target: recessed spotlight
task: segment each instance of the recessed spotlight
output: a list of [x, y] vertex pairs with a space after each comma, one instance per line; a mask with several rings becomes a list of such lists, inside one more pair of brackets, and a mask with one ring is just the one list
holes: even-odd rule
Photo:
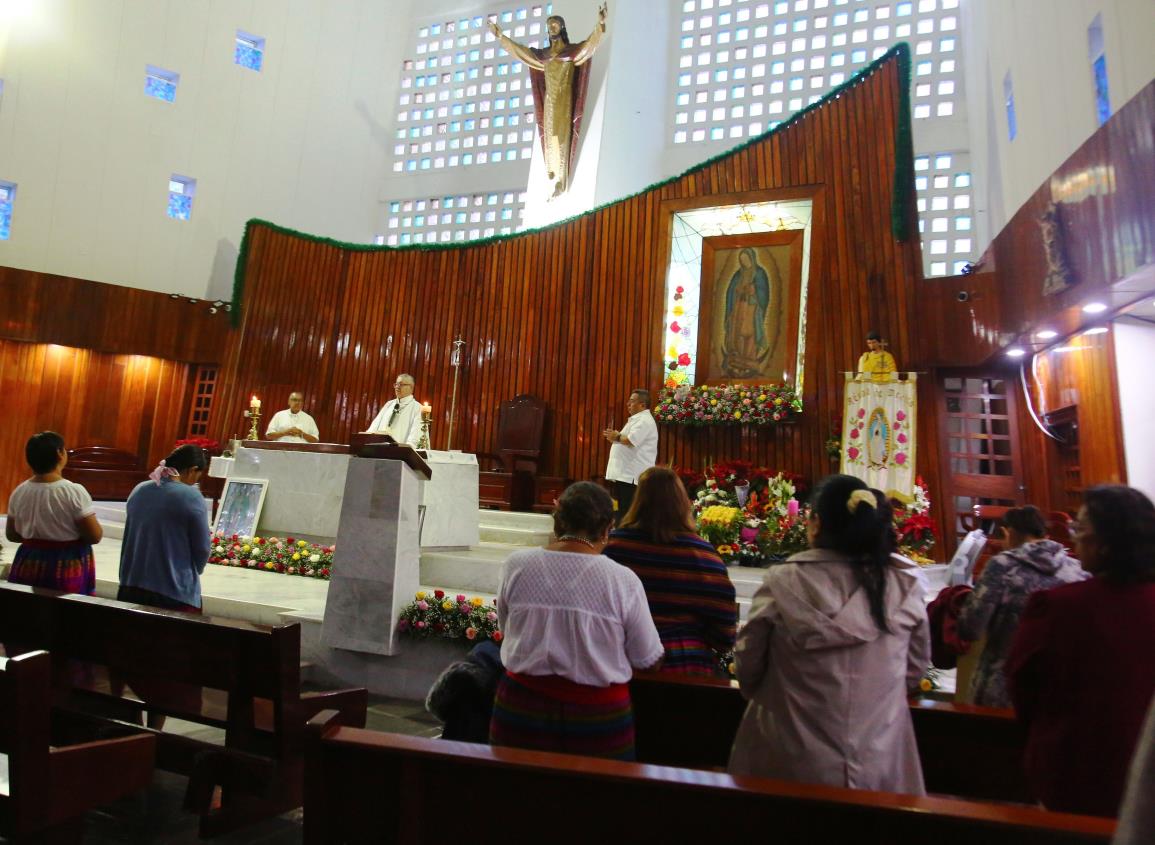
[[1006, 353], [1007, 356], [1013, 358], [1019, 358], [1025, 355], [1025, 350], [1021, 348], [1017, 347], [1012, 347], [1007, 350]]
[[1058, 336], [1058, 332], [1048, 329], [1037, 332], [1035, 336], [1041, 340], [1048, 340], [1053, 339]]
[[1101, 334], [1105, 333], [1109, 330], [1105, 327], [1099, 326], [1101, 327], [1095, 327], [1087, 330], [1082, 333], [1084, 336], [1088, 336]]
[[1103, 303], [1094, 302], [1086, 305], [1082, 309], [1084, 313], [1093, 314], [1098, 314], [1107, 310], [1108, 306]]
[[171, 295], [170, 293], [170, 298], [176, 300], [181, 298], [181, 295], [177, 293], [172, 293]]
[[1084, 347], [1076, 346], [1061, 346], [1053, 350], [1056, 352], [1065, 353], [1079, 351]]

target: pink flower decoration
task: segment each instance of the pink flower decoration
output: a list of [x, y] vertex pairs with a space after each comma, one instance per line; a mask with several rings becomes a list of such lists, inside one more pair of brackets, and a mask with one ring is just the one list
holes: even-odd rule
[[746, 526], [740, 530], [740, 537], [743, 542], [753, 542], [756, 540], [758, 533], [758, 529]]
[[865, 410], [864, 408], [860, 408], [857, 412], [857, 417], [861, 419], [865, 417]]
[[906, 419], [906, 415], [904, 411], [899, 410], [895, 416], [897, 420], [902, 421]]
[[907, 436], [903, 433], [899, 433], [896, 438], [897, 442], [901, 444], [905, 444], [908, 440]]
[[496, 612], [491, 611], [486, 614], [487, 621], [494, 622], [498, 619]]
[[859, 428], [854, 428], [850, 431], [848, 436], [852, 439], [857, 439], [859, 435]]
[[459, 604], [464, 603], [467, 601], [467, 597], [461, 593], [456, 596], [456, 600]]
[[401, 619], [398, 624], [398, 630], [403, 632], [409, 629], [409, 622], [405, 619]]
[[415, 627], [419, 629], [423, 629], [427, 627], [427, 624], [423, 621], [418, 621], [415, 623]]
[[859, 451], [857, 447], [852, 446], [847, 450], [848, 457], [852, 460], [856, 459], [860, 455]]
[[670, 331], [673, 333], [679, 333], [681, 330], [681, 326], [675, 321], [670, 324]]
[[894, 459], [896, 464], [902, 465], [905, 464], [907, 457], [904, 452], [900, 452], [895, 454]]
[[423, 600], [416, 603], [419, 610], [424, 611], [428, 610], [429, 606], [427, 602]]

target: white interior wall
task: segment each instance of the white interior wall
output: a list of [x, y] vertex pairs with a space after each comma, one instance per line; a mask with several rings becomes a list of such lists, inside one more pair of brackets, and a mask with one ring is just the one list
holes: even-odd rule
[[[0, 243], [0, 264], [154, 290], [228, 299], [238, 242], [246, 219], [260, 217], [309, 232], [356, 241], [371, 241], [379, 186], [390, 142], [384, 130], [396, 101], [397, 57], [407, 33], [408, 2], [297, 0], [42, 0], [0, 5], [0, 76], [6, 85], [0, 107], [0, 179], [19, 184], [10, 240]], [[167, 218], [168, 177], [175, 172], [198, 180], [191, 221]], [[237, 28], [267, 39], [263, 70], [258, 73], [232, 63]], [[173, 104], [143, 94], [146, 63], [180, 73], [180, 83]]]
[[[1155, 4], [1149, 0], [969, 0], [963, 3], [967, 82], [980, 249], [985, 247], [1037, 188], [1098, 128], [1087, 31], [1096, 15], [1101, 14], [1112, 114], [1155, 77], [1155, 52], [1150, 45], [1155, 32]], [[1012, 76], [1018, 132], [1013, 143], [1008, 137], [1002, 85], [1008, 69]]]
[[1155, 357], [1155, 321], [1124, 317], [1113, 324], [1118, 388], [1128, 484], [1142, 491], [1155, 501], [1155, 438], [1151, 437], [1151, 420], [1155, 418], [1155, 391], [1151, 390], [1150, 366]]

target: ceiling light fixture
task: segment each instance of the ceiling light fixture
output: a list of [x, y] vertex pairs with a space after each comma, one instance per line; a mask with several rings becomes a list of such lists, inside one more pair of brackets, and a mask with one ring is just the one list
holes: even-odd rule
[[1100, 326], [1089, 329], [1082, 333], [1085, 336], [1089, 336], [1103, 334], [1109, 330], [1106, 327]]
[[1013, 358], [1019, 358], [1025, 355], [1025, 350], [1021, 348], [1017, 347], [1012, 347], [1007, 350], [1006, 353], [1007, 356]]
[[1083, 306], [1083, 312], [1089, 314], [1098, 314], [1105, 311], [1109, 308], [1105, 303], [1093, 302]]
[[1043, 340], [1051, 340], [1058, 336], [1058, 334], [1055, 330], [1045, 329], [1047, 330], [1042, 330], [1036, 333], [1036, 338]]

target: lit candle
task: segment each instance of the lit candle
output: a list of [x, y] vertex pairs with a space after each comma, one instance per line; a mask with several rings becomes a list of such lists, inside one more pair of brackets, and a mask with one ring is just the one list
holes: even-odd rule
[[422, 415], [423, 419], [430, 419], [432, 410], [430, 404], [426, 402], [422, 406]]
[[251, 411], [255, 412], [259, 412], [261, 407], [261, 403], [259, 399], [254, 395], [253, 395], [251, 399], [250, 406]]

